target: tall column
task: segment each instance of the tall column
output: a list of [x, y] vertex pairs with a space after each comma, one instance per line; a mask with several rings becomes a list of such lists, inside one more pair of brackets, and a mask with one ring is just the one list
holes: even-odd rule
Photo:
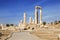
[[33, 25], [35, 21], [33, 19], [32, 23]]
[[24, 22], [22, 23], [26, 24], [26, 13], [24, 11]]
[[30, 16], [29, 20], [29, 24], [32, 24], [32, 18]]
[[1, 24], [2, 30], [4, 30], [3, 25], [4, 24]]
[[36, 5], [35, 10], [35, 24], [38, 24], [38, 10]]
[[21, 21], [20, 19], [19, 28], [23, 22], [22, 23], [22, 19]]
[[42, 23], [42, 8], [40, 6], [40, 26]]
[[23, 22], [21, 19], [20, 21], [21, 25]]

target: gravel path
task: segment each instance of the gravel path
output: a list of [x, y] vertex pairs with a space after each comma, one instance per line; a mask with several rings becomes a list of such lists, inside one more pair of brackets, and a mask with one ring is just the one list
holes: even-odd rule
[[12, 37], [7, 40], [41, 40], [41, 39], [33, 35], [28, 32], [19, 32], [17, 33], [13, 33]]

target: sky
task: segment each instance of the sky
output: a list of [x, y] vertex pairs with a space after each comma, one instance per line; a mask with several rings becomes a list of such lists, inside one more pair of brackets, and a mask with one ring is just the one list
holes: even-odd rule
[[[27, 22], [29, 22], [29, 17], [33, 17], [31, 18], [34, 19], [35, 7], [36, 6], [38, 5], [42, 7], [42, 20], [48, 22], [52, 22], [56, 20], [60, 20], [60, 0], [0, 0], [0, 24], [19, 24], [20, 20], [23, 20], [23, 15], [25, 11], [27, 15]], [[38, 9], [39, 18], [40, 18], [40, 14]]]

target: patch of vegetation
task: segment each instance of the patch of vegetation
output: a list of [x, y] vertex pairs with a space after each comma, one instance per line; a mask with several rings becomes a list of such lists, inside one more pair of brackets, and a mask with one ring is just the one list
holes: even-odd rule
[[14, 24], [10, 24], [10, 26], [14, 26]]
[[0, 38], [2, 35], [2, 33], [0, 33]]
[[1, 29], [2, 29], [1, 25], [0, 28]]
[[57, 22], [60, 23], [60, 21]]
[[46, 25], [46, 22], [43, 22], [43, 25]]
[[34, 28], [31, 29], [34, 30]]
[[30, 27], [27, 28], [30, 29]]
[[5, 25], [8, 27], [10, 27], [10, 25], [8, 24]]
[[27, 30], [27, 28], [24, 28], [24, 30]]
[[54, 24], [58, 24], [58, 21], [55, 21]]

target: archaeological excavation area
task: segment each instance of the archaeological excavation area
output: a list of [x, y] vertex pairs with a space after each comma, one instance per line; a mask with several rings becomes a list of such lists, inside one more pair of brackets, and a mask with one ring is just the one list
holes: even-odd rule
[[[28, 20], [29, 20], [28, 24], [26, 20], [27, 19], [27, 15], [25, 11], [24, 13], [23, 18], [23, 20], [21, 19], [18, 25], [9, 24], [5, 25], [7, 24], [0, 24], [0, 40], [60, 40], [60, 21], [50, 22], [52, 23], [47, 23], [42, 21], [42, 7], [40, 6], [35, 6], [35, 11], [34, 15], [35, 13], [34, 19], [31, 17], [30, 16]], [[40, 13], [40, 16], [38, 16], [38, 9]], [[41, 18], [38, 18], [39, 17]], [[38, 20], [39, 19], [41, 20]]]

